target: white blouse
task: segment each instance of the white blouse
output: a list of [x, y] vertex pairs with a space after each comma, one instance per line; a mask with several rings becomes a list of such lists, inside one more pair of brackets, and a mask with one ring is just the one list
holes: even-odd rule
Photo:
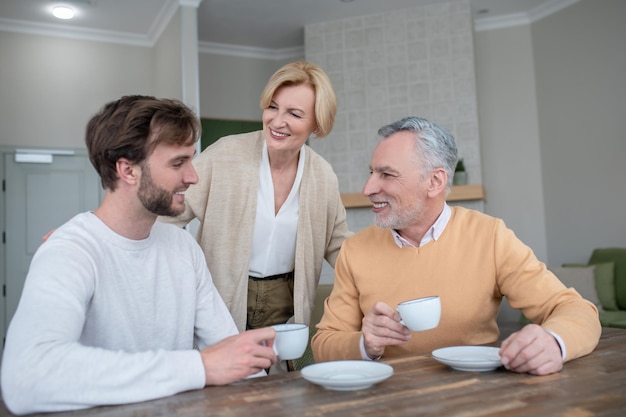
[[266, 144], [264, 142], [260, 171], [255, 225], [249, 265], [249, 275], [259, 278], [289, 272], [294, 269], [297, 231], [299, 211], [299, 190], [304, 169], [305, 153], [304, 145], [300, 151], [296, 177], [289, 195], [277, 214], [275, 214], [274, 189], [269, 162], [269, 158]]

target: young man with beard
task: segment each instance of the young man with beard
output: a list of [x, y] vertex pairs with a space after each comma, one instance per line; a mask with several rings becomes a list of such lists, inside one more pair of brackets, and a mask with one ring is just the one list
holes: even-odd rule
[[277, 361], [272, 347], [275, 331], [269, 327], [239, 334], [234, 322], [213, 284], [202, 251], [190, 234], [176, 226], [155, 222], [158, 215], [176, 216], [184, 210], [184, 191], [199, 180], [191, 162], [200, 130], [199, 121], [191, 110], [178, 101], [142, 96], [128, 96], [107, 104], [87, 125], [86, 143], [91, 161], [100, 176], [107, 195], [96, 211], [81, 213], [56, 230], [38, 250], [32, 261], [19, 305], [8, 331], [2, 366], [2, 392], [7, 407], [16, 414], [58, 411], [149, 400], [211, 385], [221, 385], [259, 374]]
[[[560, 371], [565, 362], [590, 353], [598, 343], [601, 328], [596, 307], [571, 288], [566, 288], [533, 253], [502, 221], [474, 210], [447, 206], [446, 201], [458, 155], [454, 137], [438, 125], [417, 117], [410, 117], [383, 127], [378, 132], [381, 139], [372, 156], [370, 167], [371, 174], [362, 191], [372, 201], [375, 224], [344, 241], [335, 268], [334, 288], [325, 305], [325, 311], [311, 344], [316, 361], [348, 359], [374, 359], [413, 354], [424, 354], [445, 346], [494, 344], [498, 341], [499, 331], [496, 319], [503, 296], [533, 322], [504, 340], [499, 351], [503, 365], [510, 371], [542, 375]], [[412, 333], [401, 322], [395, 308], [401, 301], [438, 294], [441, 300], [441, 316], [438, 328]]]

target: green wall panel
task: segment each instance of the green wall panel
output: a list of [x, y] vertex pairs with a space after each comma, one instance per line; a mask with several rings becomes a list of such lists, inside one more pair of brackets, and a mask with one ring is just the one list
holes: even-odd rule
[[201, 148], [203, 150], [208, 146], [222, 137], [227, 135], [250, 132], [262, 129], [262, 121], [252, 121], [232, 120], [201, 118], [202, 127]]

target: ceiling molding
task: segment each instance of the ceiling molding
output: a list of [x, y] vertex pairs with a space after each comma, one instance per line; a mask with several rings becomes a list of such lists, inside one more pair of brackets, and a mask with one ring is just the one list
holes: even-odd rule
[[[0, 31], [4, 31], [100, 42], [121, 44], [146, 47], [153, 47], [156, 43], [177, 11], [180, 5], [198, 6], [202, 0], [168, 0], [146, 34], [140, 34], [74, 27], [61, 24], [33, 23], [33, 22], [0, 18]], [[484, 17], [474, 19], [474, 30], [478, 32], [531, 24], [563, 9], [580, 0], [551, 0], [525, 13], [519, 13], [496, 17]], [[248, 58], [275, 60], [290, 59], [304, 56], [304, 46], [280, 49], [274, 49], [207, 42], [199, 42], [199, 52]]]
[[188, 6], [198, 8], [202, 0], [179, 0], [179, 4], [182, 6]]
[[27, 21], [0, 18], [0, 31], [5, 31], [44, 36], [109, 43], [115, 43], [138, 46], [151, 47], [154, 45], [154, 41], [147, 35], [142, 35], [125, 32], [120, 32], [100, 30], [96, 29], [71, 27], [59, 24], [35, 23]]
[[574, 4], [580, 0], [551, 0], [529, 11], [528, 13], [531, 23], [542, 19], [561, 10]]
[[476, 32], [500, 29], [530, 24], [531, 22], [527, 13], [516, 13], [516, 14], [494, 17], [478, 18], [474, 20], [474, 29]]
[[0, 18], [0, 31], [6, 31], [26, 34], [64, 38], [69, 39], [90, 41], [146, 47], [153, 47], [156, 43], [179, 8], [179, 3], [175, 0], [171, 0], [165, 3], [146, 34], [140, 34], [125, 32], [120, 32], [79, 27], [75, 27], [61, 24], [37, 23], [26, 21]]
[[304, 47], [298, 47], [278, 49], [274, 49], [254, 47], [208, 42], [199, 42], [198, 45], [200, 53], [234, 56], [239, 57], [260, 59], [277, 60], [297, 58], [304, 56]]
[[148, 36], [151, 41], [151, 46], [154, 46], [163, 33], [173, 17], [179, 9], [179, 4], [175, 1], [167, 1], [164, 5], [159, 14], [149, 29]]
[[518, 13], [504, 16], [477, 18], [474, 21], [474, 28], [476, 32], [500, 29], [523, 25], [528, 25], [544, 18], [574, 4], [580, 0], [551, 0], [540, 5], [526, 13]]

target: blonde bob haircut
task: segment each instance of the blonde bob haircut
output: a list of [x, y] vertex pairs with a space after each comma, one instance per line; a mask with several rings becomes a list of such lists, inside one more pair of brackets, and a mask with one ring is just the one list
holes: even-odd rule
[[331, 131], [334, 125], [335, 118], [337, 107], [337, 100], [331, 83], [325, 72], [316, 64], [306, 61], [298, 61], [284, 65], [271, 76], [262, 93], [260, 99], [260, 106], [263, 110], [269, 107], [277, 89], [284, 86], [295, 86], [303, 84], [311, 86], [315, 95], [315, 102], [314, 109], [317, 128], [315, 136], [319, 138], [327, 136]]

